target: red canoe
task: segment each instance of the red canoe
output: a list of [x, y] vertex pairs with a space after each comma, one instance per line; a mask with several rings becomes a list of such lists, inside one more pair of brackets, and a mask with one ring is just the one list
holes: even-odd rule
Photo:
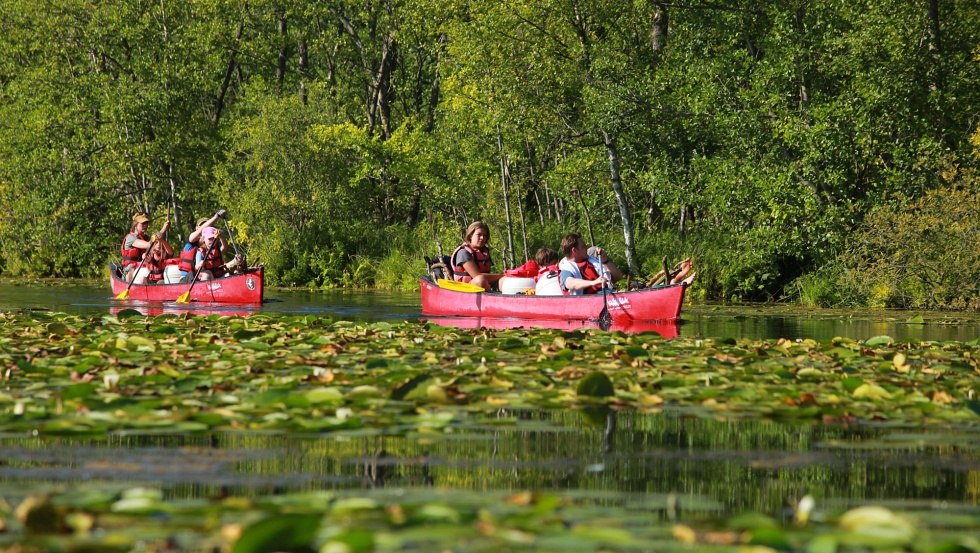
[[[426, 277], [420, 277], [422, 312], [426, 316], [476, 317], [559, 320], [597, 320], [604, 306], [603, 294], [571, 296], [543, 296], [486, 292], [479, 293], [459, 291], [442, 288]], [[605, 300], [614, 325], [625, 326], [641, 321], [673, 321], [679, 318], [687, 284], [677, 284], [668, 286], [625, 292], [608, 292]]]
[[[422, 319], [441, 326], [472, 329], [485, 328], [501, 330], [512, 329], [533, 329], [538, 328], [573, 331], [587, 329], [599, 329], [600, 325], [596, 319], [568, 319], [562, 320], [540, 319], [527, 319], [484, 317], [454, 317], [437, 316], [426, 319]], [[614, 321], [610, 326], [609, 331], [618, 331], [630, 334], [646, 332], [655, 332], [664, 338], [671, 339], [680, 336], [679, 323], [675, 321], [622, 321], [618, 323]]]
[[[238, 274], [209, 281], [200, 281], [193, 285], [190, 296], [191, 301], [202, 302], [244, 304], [262, 303], [263, 298], [263, 284], [264, 268], [249, 268], [244, 274]], [[129, 289], [129, 299], [147, 301], [174, 301], [190, 288], [190, 284], [170, 284], [158, 283], [143, 285], [133, 284]], [[115, 298], [129, 285], [119, 277], [117, 263], [110, 263], [109, 270], [112, 293]]]

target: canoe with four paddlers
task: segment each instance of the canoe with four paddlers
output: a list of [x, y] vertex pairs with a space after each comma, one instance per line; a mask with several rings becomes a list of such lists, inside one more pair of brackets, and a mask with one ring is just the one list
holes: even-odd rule
[[117, 296], [129, 287], [129, 299], [148, 301], [175, 301], [190, 289], [189, 300], [200, 302], [229, 303], [243, 304], [262, 303], [264, 290], [263, 280], [264, 276], [264, 267], [249, 268], [242, 273], [206, 281], [197, 281], [192, 288], [190, 283], [170, 284], [165, 283], [147, 284], [130, 284], [122, 279], [118, 263], [110, 263], [109, 268], [110, 281], [113, 295]]
[[604, 298], [601, 294], [557, 296], [545, 296], [491, 292], [465, 291], [448, 282], [444, 288], [428, 277], [420, 277], [422, 314], [428, 316], [467, 317], [483, 317], [558, 320], [596, 320], [606, 306], [611, 317], [613, 325], [626, 325], [641, 321], [673, 321], [679, 318], [687, 283], [681, 283], [632, 291], [609, 291]]

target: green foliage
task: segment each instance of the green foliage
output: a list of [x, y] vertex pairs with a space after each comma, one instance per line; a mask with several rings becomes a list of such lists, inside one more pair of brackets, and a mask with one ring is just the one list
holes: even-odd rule
[[[0, 7], [0, 67], [0, 270], [10, 276], [95, 276], [115, 257], [133, 211], [149, 211], [160, 225], [167, 213], [178, 223], [170, 240], [177, 243], [196, 218], [226, 207], [236, 237], [252, 259], [266, 263], [269, 284], [413, 286], [420, 255], [455, 248], [462, 228], [479, 217], [491, 225], [498, 269], [571, 232], [591, 233], [626, 265], [628, 244], [642, 273], [656, 272], [661, 256], [697, 258], [699, 293], [710, 299], [779, 299], [805, 296], [816, 303], [856, 300], [831, 293], [832, 265], [852, 230], [884, 206], [896, 212], [943, 186], [946, 169], [976, 170], [977, 129], [967, 127], [980, 101], [976, 40], [980, 6], [957, 0], [932, 21], [927, 7], [894, 0], [843, 5], [823, 0], [798, 5], [766, 1], [747, 10], [708, 6], [697, 10], [660, 2], [596, 0], [572, 5], [554, 0], [390, 3], [269, 1], [156, 4], [127, 0], [94, 6], [80, 0], [57, 0], [42, 4], [11, 0]], [[908, 280], [886, 289], [862, 295], [878, 303], [903, 304], [932, 293]], [[931, 304], [969, 305], [945, 292]], [[610, 186], [616, 168], [623, 188]]]
[[850, 270], [846, 281], [866, 297], [869, 305], [895, 307], [980, 308], [980, 243], [975, 239], [980, 232], [980, 193], [976, 178], [968, 175], [960, 183], [932, 191], [914, 202], [901, 197], [872, 211], [858, 230], [842, 258]]

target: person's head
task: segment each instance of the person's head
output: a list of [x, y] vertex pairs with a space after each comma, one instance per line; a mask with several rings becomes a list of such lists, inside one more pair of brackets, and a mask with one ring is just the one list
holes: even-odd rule
[[572, 233], [565, 236], [561, 242], [561, 250], [565, 257], [578, 262], [585, 260], [588, 256], [586, 246], [581, 236], [575, 233]]
[[149, 225], [150, 219], [146, 214], [142, 212], [138, 212], [133, 216], [132, 221], [132, 230], [142, 233], [145, 233]]
[[208, 226], [203, 228], [201, 232], [201, 235], [204, 247], [210, 247], [213, 241], [217, 238], [218, 234], [218, 230], [216, 228]]
[[464, 242], [472, 247], [483, 247], [487, 246], [490, 240], [490, 233], [489, 228], [483, 221], [475, 221], [469, 225], [464, 236]]
[[544, 267], [552, 265], [556, 263], [560, 260], [560, 256], [553, 250], [544, 246], [535, 253], [534, 259], [539, 267]]
[[197, 219], [195, 223], [194, 230], [196, 230], [201, 229], [204, 225], [209, 219], [208, 217], [202, 217]]

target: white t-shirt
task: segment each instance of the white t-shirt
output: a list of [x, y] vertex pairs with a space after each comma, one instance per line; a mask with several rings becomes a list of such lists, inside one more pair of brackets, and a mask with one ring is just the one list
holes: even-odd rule
[[535, 295], [542, 296], [559, 296], [564, 295], [559, 282], [559, 273], [555, 271], [542, 273], [538, 279], [535, 288]]

